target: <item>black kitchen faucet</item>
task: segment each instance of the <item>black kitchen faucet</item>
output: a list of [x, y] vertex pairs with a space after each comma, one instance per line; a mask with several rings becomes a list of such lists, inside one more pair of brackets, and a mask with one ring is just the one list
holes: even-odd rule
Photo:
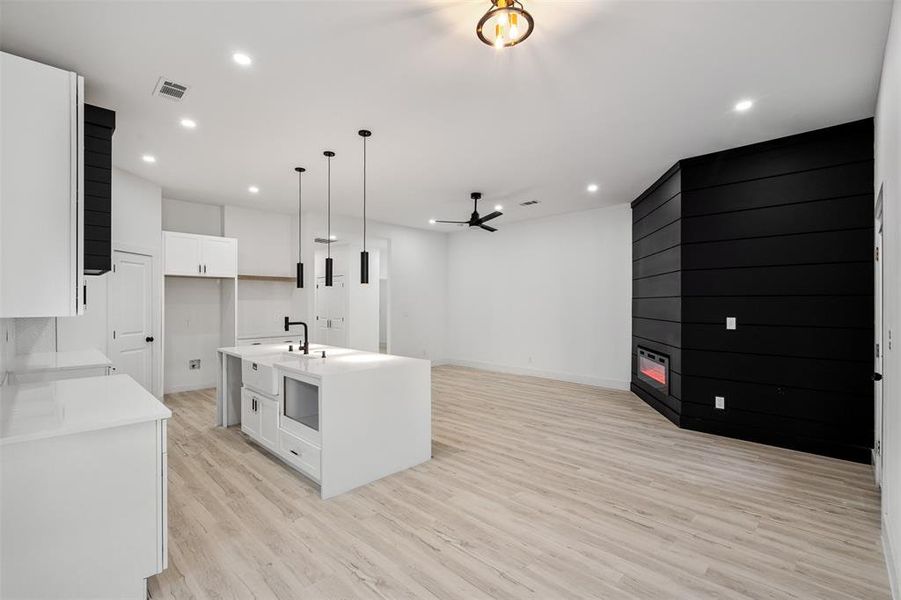
[[307, 355], [309, 354], [308, 335], [308, 327], [306, 323], [301, 321], [293, 322], [290, 321], [288, 316], [284, 316], [284, 328], [287, 333], [292, 325], [299, 325], [303, 326], [304, 335], [303, 350], [303, 354]]

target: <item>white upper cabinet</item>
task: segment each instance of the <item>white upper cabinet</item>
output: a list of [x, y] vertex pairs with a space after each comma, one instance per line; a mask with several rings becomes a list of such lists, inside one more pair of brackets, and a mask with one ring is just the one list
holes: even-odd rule
[[201, 242], [201, 253], [204, 275], [218, 277], [235, 277], [237, 273], [237, 240], [230, 238], [204, 237]]
[[83, 313], [83, 126], [83, 79], [74, 73], [0, 52], [0, 205], [0, 317], [29, 317], [74, 316]]
[[164, 275], [231, 278], [237, 276], [237, 239], [167, 231], [163, 232], [164, 240]]

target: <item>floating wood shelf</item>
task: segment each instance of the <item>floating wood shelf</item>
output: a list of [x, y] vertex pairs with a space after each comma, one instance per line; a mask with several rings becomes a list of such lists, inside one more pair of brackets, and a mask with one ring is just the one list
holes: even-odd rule
[[287, 276], [254, 275], [250, 274], [238, 274], [238, 280], [260, 281], [281, 282], [286, 282], [295, 283], [295, 277]]

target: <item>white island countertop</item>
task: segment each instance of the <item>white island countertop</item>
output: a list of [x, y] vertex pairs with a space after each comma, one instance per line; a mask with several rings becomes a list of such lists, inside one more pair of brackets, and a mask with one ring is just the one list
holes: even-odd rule
[[[220, 348], [220, 352], [243, 359], [248, 359], [271, 366], [284, 371], [319, 377], [390, 367], [418, 362], [431, 363], [426, 360], [357, 350], [318, 344], [309, 344], [309, 355], [303, 355], [302, 350], [295, 345], [293, 352], [288, 352], [288, 344], [273, 344], [238, 347]], [[325, 350], [326, 358], [320, 357]]]
[[12, 357], [8, 368], [9, 372], [20, 374], [47, 371], [69, 370], [111, 366], [111, 360], [96, 348], [70, 351], [58, 352], [47, 352], [17, 355]]
[[0, 445], [5, 445], [170, 418], [172, 412], [128, 375], [112, 375], [0, 387]]

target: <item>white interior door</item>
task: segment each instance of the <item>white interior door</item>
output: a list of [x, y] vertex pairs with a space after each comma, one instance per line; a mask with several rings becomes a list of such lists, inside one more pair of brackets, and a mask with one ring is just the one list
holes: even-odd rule
[[882, 380], [884, 347], [883, 346], [883, 248], [883, 193], [881, 189], [876, 204], [874, 272], [874, 315], [875, 319], [874, 328], [875, 345], [874, 362], [874, 393], [875, 415], [874, 444], [874, 466], [876, 482], [881, 486], [883, 445], [883, 425], [884, 397]]
[[114, 251], [114, 271], [111, 275], [109, 304], [110, 326], [112, 333], [110, 343], [110, 359], [119, 374], [128, 374], [152, 394], [153, 368], [153, 345], [154, 341], [152, 317], [153, 312], [152, 277], [152, 257], [145, 255]]

